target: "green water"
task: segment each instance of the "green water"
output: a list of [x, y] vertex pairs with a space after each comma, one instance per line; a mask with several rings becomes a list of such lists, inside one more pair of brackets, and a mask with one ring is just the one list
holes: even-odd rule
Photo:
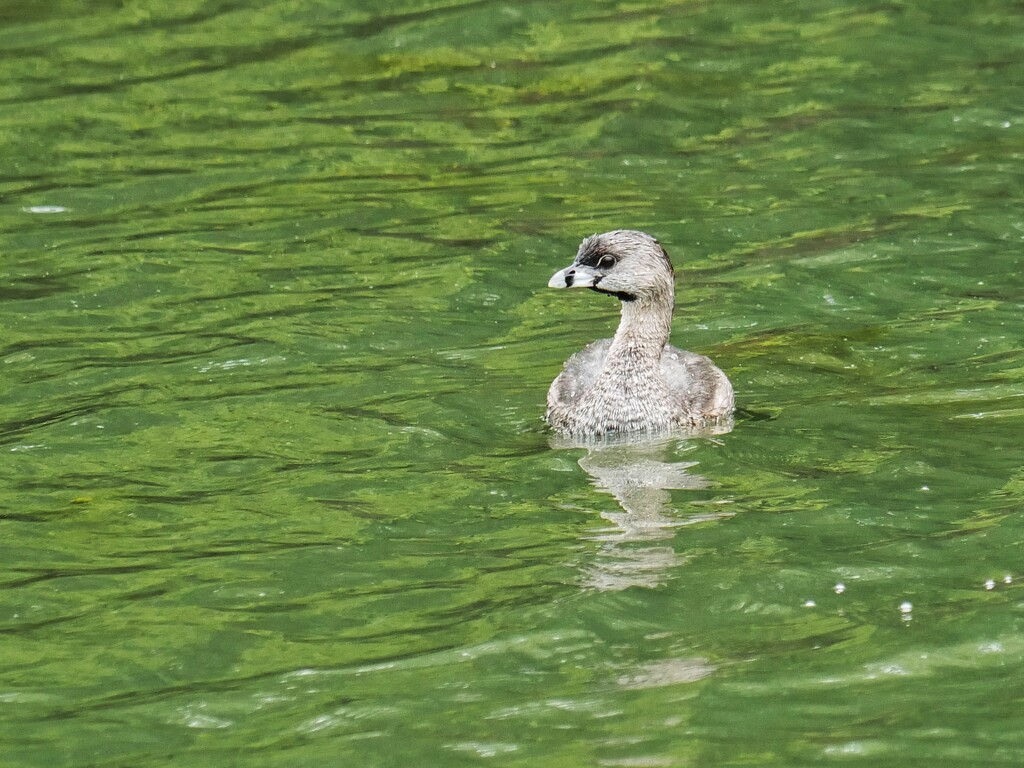
[[[1024, 107], [1024, 13], [1012, 0], [852, 2], [459, 2], [335, 3], [307, 1], [74, 3], [54, 0], [0, 5], [0, 580], [0, 766], [761, 766], [1019, 766], [1024, 763], [1024, 460]], [[553, 444], [541, 421], [546, 388], [568, 354], [615, 328], [615, 301], [544, 289], [584, 235], [617, 227], [644, 228], [661, 238], [678, 266], [675, 344], [711, 355], [733, 380], [743, 412], [730, 435], [590, 451]], [[657, 481], [629, 491], [627, 474], [639, 466], [661, 473]]]

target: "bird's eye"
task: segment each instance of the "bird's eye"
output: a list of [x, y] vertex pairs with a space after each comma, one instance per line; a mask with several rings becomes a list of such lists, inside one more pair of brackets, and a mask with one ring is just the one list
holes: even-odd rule
[[614, 256], [608, 255], [603, 255], [599, 260], [597, 266], [601, 269], [608, 270], [615, 266], [616, 260]]

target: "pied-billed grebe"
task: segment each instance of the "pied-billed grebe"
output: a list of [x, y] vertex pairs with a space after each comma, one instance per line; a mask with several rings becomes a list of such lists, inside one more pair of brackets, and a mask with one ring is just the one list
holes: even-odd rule
[[729, 420], [734, 409], [734, 393], [728, 378], [708, 358], [668, 345], [674, 302], [674, 270], [665, 251], [656, 239], [640, 231], [619, 230], [584, 238], [573, 263], [550, 278], [549, 288], [587, 288], [614, 296], [621, 300], [621, 321], [614, 338], [595, 341], [570, 357], [548, 391], [546, 421], [556, 430], [567, 435], [586, 436], [635, 431], [662, 431], [674, 428], [699, 429]]

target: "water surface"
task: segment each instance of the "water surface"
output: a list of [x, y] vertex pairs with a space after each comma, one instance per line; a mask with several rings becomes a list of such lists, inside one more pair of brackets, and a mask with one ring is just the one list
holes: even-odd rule
[[[0, 632], [0, 764], [14, 766], [317, 765], [686, 766], [1018, 766], [1023, 762], [1024, 612], [1021, 431], [1024, 426], [1024, 177], [1024, 20], [1016, 2], [676, 2], [340, 4], [278, 1], [246, 6], [204, 1], [85, 6], [51, 2], [0, 11], [0, 135], [7, 160], [0, 174], [0, 488]], [[568, 354], [615, 328], [614, 301], [543, 288], [588, 233], [626, 226], [657, 234], [676, 262], [679, 294], [673, 343], [711, 356], [733, 378], [742, 412], [731, 434], [589, 450], [554, 443], [541, 422], [545, 390]]]

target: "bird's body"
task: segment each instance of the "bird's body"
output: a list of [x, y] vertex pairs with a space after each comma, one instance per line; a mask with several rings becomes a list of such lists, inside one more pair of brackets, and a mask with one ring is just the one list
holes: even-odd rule
[[546, 419], [554, 429], [566, 435], [584, 436], [643, 431], [659, 432], [677, 428], [694, 429], [712, 426], [730, 418], [734, 408], [733, 389], [727, 377], [706, 357], [668, 345], [674, 301], [674, 275], [668, 256], [655, 239], [639, 231], [619, 230], [584, 239], [573, 265], [552, 276], [550, 287], [585, 287], [615, 296], [622, 301], [622, 319], [614, 338], [596, 341], [570, 357], [548, 391]]

